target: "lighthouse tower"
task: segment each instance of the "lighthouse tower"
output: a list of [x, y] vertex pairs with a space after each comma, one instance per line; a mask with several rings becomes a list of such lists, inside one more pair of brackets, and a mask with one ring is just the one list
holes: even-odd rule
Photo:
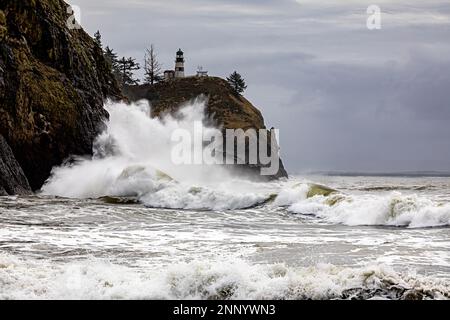
[[175, 67], [175, 78], [182, 78], [185, 76], [184, 71], [184, 62], [185, 62], [183, 54], [184, 54], [182, 50], [180, 49], [179, 49], [176, 54]]

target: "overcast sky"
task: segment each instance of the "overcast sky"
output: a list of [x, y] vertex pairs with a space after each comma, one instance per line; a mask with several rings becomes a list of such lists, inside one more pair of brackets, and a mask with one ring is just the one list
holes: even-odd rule
[[[267, 0], [249, 1], [225, 0], [71, 0], [71, 4], [78, 5], [82, 11], [82, 26], [92, 35], [98, 28], [103, 36], [103, 41], [122, 55], [143, 59], [144, 48], [154, 42], [164, 68], [173, 68], [174, 55], [179, 46], [185, 53], [187, 74], [194, 74], [199, 64], [212, 75], [224, 77], [236, 69], [245, 77], [248, 87], [245, 96], [264, 113], [267, 126], [279, 128], [283, 159], [290, 173], [310, 170], [385, 171], [450, 170], [450, 0], [369, 0]], [[381, 30], [367, 30], [367, 6], [377, 4], [382, 10]]]

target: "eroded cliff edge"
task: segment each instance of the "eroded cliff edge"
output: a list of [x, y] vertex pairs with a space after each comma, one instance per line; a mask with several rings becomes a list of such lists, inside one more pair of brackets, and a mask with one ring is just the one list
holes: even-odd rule
[[23, 194], [40, 188], [49, 175], [53, 166], [61, 164], [64, 159], [73, 154], [91, 154], [93, 139], [102, 128], [102, 124], [107, 114], [103, 107], [104, 100], [108, 97], [121, 98], [121, 93], [99, 46], [81, 29], [69, 29], [67, 23], [69, 16], [66, 3], [61, 0], [1, 0], [0, 5], [0, 139], [2, 146], [0, 157], [0, 173], [3, 177], [0, 181], [0, 192]]

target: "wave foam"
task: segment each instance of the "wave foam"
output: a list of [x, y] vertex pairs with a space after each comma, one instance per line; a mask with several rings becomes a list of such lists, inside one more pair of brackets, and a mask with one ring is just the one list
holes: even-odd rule
[[[256, 183], [244, 180], [239, 180], [223, 167], [203, 165], [174, 165], [171, 159], [171, 135], [174, 129], [179, 128], [193, 130], [194, 121], [208, 122], [204, 114], [204, 103], [200, 100], [184, 107], [175, 116], [167, 115], [162, 119], [149, 118], [150, 106], [144, 102], [130, 105], [120, 104], [110, 104], [105, 107], [110, 115], [106, 130], [96, 140], [94, 146], [94, 155], [91, 159], [79, 158], [74, 162], [54, 169], [50, 178], [42, 189], [42, 194], [74, 198], [125, 197], [135, 197], [147, 206], [177, 209], [195, 209], [228, 210], [249, 208], [269, 202], [277, 195], [272, 205], [276, 207], [287, 207], [290, 212], [305, 214], [313, 214], [329, 222], [351, 225], [384, 225], [414, 227], [450, 226], [450, 204], [441, 205], [423, 197], [407, 196], [394, 192], [389, 195], [345, 195], [333, 194], [327, 197], [318, 195], [311, 198], [311, 185], [303, 183], [292, 186], [295, 181], [264, 183]], [[204, 127], [204, 131], [213, 131], [218, 129], [211, 127]]]
[[323, 219], [331, 223], [338, 223], [352, 226], [361, 225], [375, 225], [400, 226], [412, 228], [435, 227], [446, 226], [450, 225], [450, 204], [446, 203], [437, 203], [429, 199], [415, 195], [404, 195], [399, 192], [393, 192], [388, 195], [352, 195], [334, 194], [327, 197], [321, 196], [317, 196], [307, 199], [300, 200], [289, 205], [288, 210], [293, 213], [314, 215]]
[[384, 265], [374, 265], [358, 268], [349, 268], [326, 265], [304, 268], [287, 266], [282, 264], [268, 265], [253, 265], [241, 260], [229, 262], [194, 262], [169, 266], [157, 270], [139, 269], [116, 265], [104, 261], [88, 260], [76, 263], [54, 264], [50, 267], [41, 261], [22, 261], [10, 255], [2, 254], [0, 258], [0, 299], [231, 299], [391, 299], [445, 299], [450, 297], [450, 284], [443, 280], [432, 279], [414, 274], [401, 274]]
[[[205, 165], [174, 165], [171, 159], [171, 135], [174, 129], [181, 128], [193, 130], [194, 121], [207, 122], [204, 113], [204, 103], [199, 100], [182, 108], [175, 116], [167, 115], [162, 119], [149, 118], [150, 108], [147, 102], [132, 105], [118, 104], [110, 104], [105, 107], [110, 115], [107, 125], [107, 130], [96, 139], [94, 146], [94, 155], [91, 159], [79, 158], [73, 163], [54, 168], [51, 176], [42, 189], [42, 194], [74, 198], [97, 198], [105, 196], [122, 197], [136, 197], [147, 206], [180, 209], [205, 209], [218, 210], [248, 208], [263, 202], [271, 195], [266, 192], [251, 192], [260, 189], [261, 184], [242, 181], [236, 182], [234, 176], [224, 168]], [[203, 127], [204, 132], [218, 130], [212, 127]], [[244, 191], [243, 186], [247, 186]]]

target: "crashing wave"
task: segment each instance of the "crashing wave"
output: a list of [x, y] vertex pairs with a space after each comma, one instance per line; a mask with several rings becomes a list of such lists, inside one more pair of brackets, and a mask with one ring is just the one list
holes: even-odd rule
[[[69, 164], [54, 169], [50, 178], [42, 189], [42, 194], [74, 198], [100, 198], [109, 203], [128, 203], [130, 199], [135, 199], [147, 206], [161, 208], [207, 210], [229, 210], [251, 208], [264, 205], [279, 207], [287, 207], [289, 212], [314, 215], [332, 223], [340, 223], [350, 225], [382, 225], [416, 227], [445, 226], [450, 224], [450, 204], [438, 204], [430, 200], [416, 196], [405, 196], [397, 192], [386, 195], [345, 195], [325, 186], [311, 183], [299, 183], [295, 180], [259, 183], [239, 179], [224, 168], [205, 165], [174, 165], [171, 160], [170, 136], [174, 129], [179, 128], [193, 129], [193, 121], [206, 122], [203, 102], [195, 102], [182, 108], [176, 116], [168, 115], [162, 119], [154, 119], [149, 116], [150, 111], [148, 103], [142, 102], [136, 105], [112, 104], [105, 107], [110, 115], [106, 130], [96, 140], [94, 146], [94, 156], [90, 159], [80, 158]], [[208, 126], [205, 130], [218, 130]], [[117, 199], [126, 198], [122, 201]]]
[[313, 215], [323, 219], [330, 223], [338, 223], [352, 226], [361, 225], [379, 225], [415, 228], [432, 227], [440, 227], [450, 225], [450, 204], [446, 203], [438, 203], [429, 199], [415, 195], [404, 195], [399, 192], [392, 192], [387, 195], [347, 195], [333, 192], [327, 196], [319, 195], [312, 197], [303, 196], [303, 199], [290, 203], [288, 207], [288, 211], [299, 214], [304, 214]]

